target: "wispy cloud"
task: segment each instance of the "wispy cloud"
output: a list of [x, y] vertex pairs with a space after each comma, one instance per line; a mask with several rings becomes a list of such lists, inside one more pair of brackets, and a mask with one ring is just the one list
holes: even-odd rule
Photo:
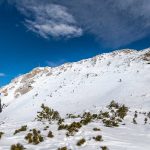
[[76, 22], [73, 16], [67, 12], [67, 8], [63, 6], [56, 4], [49, 3], [47, 4], [43, 3], [39, 1], [30, 0], [26, 0], [21, 2], [19, 1], [15, 1], [17, 8], [26, 18], [25, 19], [25, 26], [30, 30], [37, 33], [41, 36], [45, 38], [49, 38], [49, 36], [56, 37], [66, 37], [68, 38], [80, 36], [82, 35], [82, 29], [77, 26], [76, 23]]
[[4, 73], [0, 73], [0, 77], [3, 77], [7, 75]]
[[29, 29], [33, 31], [46, 38], [50, 36], [59, 37], [63, 36], [68, 37], [74, 37], [82, 35], [83, 32], [95, 35], [96, 39], [102, 41], [103, 45], [109, 47], [114, 47], [114, 48], [128, 44], [141, 39], [149, 35], [150, 33], [150, 1], [146, 0], [106, 0], [68, 0], [70, 1], [62, 0], [22, 0], [8, 0], [12, 2], [11, 3], [15, 4], [18, 10], [26, 16], [25, 24]]
[[143, 38], [144, 37], [150, 34], [150, 1], [145, 0], [139, 1], [141, 0], [106, 0], [76, 0], [70, 1], [65, 2], [65, 0], [63, 0], [63, 5], [64, 5], [69, 8], [72, 14], [80, 24], [86, 32], [90, 33], [96, 36], [97, 39], [103, 41], [104, 46], [113, 47], [115, 48], [121, 46], [128, 44]]

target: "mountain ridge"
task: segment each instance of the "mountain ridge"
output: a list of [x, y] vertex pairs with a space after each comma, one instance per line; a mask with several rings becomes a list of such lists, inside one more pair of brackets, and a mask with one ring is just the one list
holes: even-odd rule
[[48, 67], [50, 66], [42, 67], [37, 67], [33, 69], [27, 73], [20, 75], [17, 77], [16, 77], [9, 82], [11, 83], [8, 83], [8, 84], [1, 87], [0, 90], [2, 89], [9, 84], [16, 81], [17, 80], [19, 80], [19, 78], [25, 75], [30, 73], [31, 72], [35, 70], [35, 71], [38, 70], [42, 70], [40, 71], [44, 70], [48, 70], [55, 69], [70, 65], [71, 64], [78, 63], [76, 64], [80, 63], [79, 64], [85, 61], [91, 60], [92, 59], [96, 59], [98, 57], [102, 57], [106, 55], [115, 55], [123, 53], [125, 54], [133, 52], [139, 52], [146, 51], [143, 53], [147, 53], [145, 52], [150, 51], [150, 48], [147, 49], [138, 51], [134, 49], [126, 49], [116, 50], [112, 52], [108, 53], [103, 53], [95, 56], [91, 58], [83, 59], [79, 61], [75, 62], [70, 62], [72, 63], [68, 62], [63, 64], [55, 67]]

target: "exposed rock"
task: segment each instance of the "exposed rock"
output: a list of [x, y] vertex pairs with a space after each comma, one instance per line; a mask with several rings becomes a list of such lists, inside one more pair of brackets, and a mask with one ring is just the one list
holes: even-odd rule
[[1, 91], [1, 92], [4, 96], [8, 96], [8, 89], [7, 88]]
[[39, 69], [35, 69], [33, 70], [29, 73], [23, 76], [22, 81], [21, 79], [21, 83], [27, 82], [27, 81], [35, 76], [41, 72], [43, 71]]
[[148, 61], [150, 61], [150, 51], [146, 53], [145, 53], [143, 57], [143, 60]]
[[17, 90], [16, 88], [15, 94], [15, 98], [17, 98], [21, 95], [23, 95], [27, 93], [33, 89], [33, 88], [30, 84], [27, 84], [23, 85], [23, 86], [18, 88]]

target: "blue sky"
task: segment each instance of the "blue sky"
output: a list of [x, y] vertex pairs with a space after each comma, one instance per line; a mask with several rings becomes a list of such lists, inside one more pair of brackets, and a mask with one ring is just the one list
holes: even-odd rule
[[117, 49], [125, 48], [142, 49], [149, 47], [150, 41], [150, 24], [149, 22], [150, 16], [148, 12], [150, 10], [146, 1], [143, 0], [141, 4], [138, 4], [137, 0], [131, 1], [127, 0], [125, 4], [124, 1], [115, 3], [115, 1], [109, 0], [109, 3], [97, 0], [92, 1], [88, 0], [85, 1], [71, 0], [71, 3], [63, 0], [61, 2], [58, 0], [43, 0], [42, 2], [38, 0], [0, 0], [0, 86], [4, 85], [10, 82], [10, 80], [19, 75], [25, 73], [38, 66], [57, 66], [66, 62], [71, 62], [94, 56], [98, 54], [111, 51]]

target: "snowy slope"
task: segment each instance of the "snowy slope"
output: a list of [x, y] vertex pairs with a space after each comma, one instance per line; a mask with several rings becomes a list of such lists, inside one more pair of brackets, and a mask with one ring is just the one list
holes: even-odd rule
[[[61, 66], [54, 68], [47, 67], [43, 68], [36, 68], [29, 73], [21, 76], [15, 79], [9, 84], [1, 88], [0, 91], [3, 95], [2, 99], [2, 103], [7, 105], [2, 114], [0, 114], [0, 122], [6, 122], [0, 126], [0, 130], [4, 130], [8, 133], [5, 142], [0, 140], [0, 145], [3, 145], [2, 149], [8, 149], [13, 142], [17, 142], [20, 138], [20, 136], [11, 141], [9, 138], [10, 134], [14, 128], [21, 124], [28, 123], [31, 127], [34, 123], [38, 127], [40, 123], [32, 122], [40, 108], [41, 104], [43, 103], [59, 111], [62, 116], [64, 116], [68, 113], [80, 113], [86, 110], [93, 110], [96, 108], [104, 108], [111, 100], [115, 100], [128, 106], [133, 113], [135, 110], [148, 112], [150, 107], [150, 49], [140, 51], [125, 49], [126, 50], [115, 51], [111, 53], [99, 55], [95, 57], [77, 62], [65, 64]], [[144, 146], [145, 150], [150, 150], [149, 142], [150, 138], [149, 125], [143, 126], [143, 123], [136, 127], [129, 123], [129, 126], [125, 126], [114, 129], [109, 129], [104, 127], [98, 123], [103, 129], [103, 134], [106, 140], [105, 144], [112, 149], [116, 150], [137, 149], [141, 150]], [[62, 145], [67, 142], [69, 144], [71, 149], [78, 149], [73, 145], [72, 140], [64, 139], [63, 142], [61, 136], [51, 143], [47, 143], [46, 147], [29, 147], [29, 149], [48, 149], [52, 145], [51, 149], [57, 149], [57, 143], [62, 144]], [[92, 143], [80, 149], [99, 149], [99, 146]], [[82, 129], [81, 133], [76, 137], [87, 134], [87, 137], [90, 133], [90, 129], [88, 134]], [[92, 128], [94, 123], [85, 128]], [[121, 132], [125, 130], [127, 132]], [[129, 134], [130, 138], [128, 139]]]

